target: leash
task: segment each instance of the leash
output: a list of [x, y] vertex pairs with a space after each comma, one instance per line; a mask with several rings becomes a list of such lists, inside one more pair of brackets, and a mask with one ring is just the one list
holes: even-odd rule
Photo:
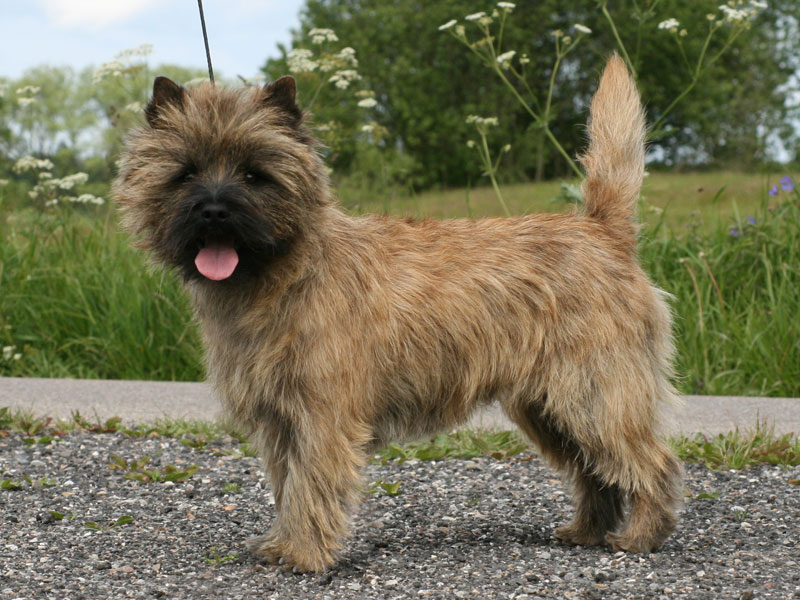
[[205, 47], [210, 82], [214, 85], [214, 79], [211, 58], [208, 39], [206, 28], [202, 3], [202, 0], [198, 0], [198, 5]]

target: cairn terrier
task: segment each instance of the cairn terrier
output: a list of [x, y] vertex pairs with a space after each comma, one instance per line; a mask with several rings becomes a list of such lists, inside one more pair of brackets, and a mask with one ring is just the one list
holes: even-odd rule
[[145, 114], [148, 126], [131, 131], [114, 189], [125, 226], [139, 247], [182, 274], [205, 340], [208, 376], [235, 422], [247, 431], [258, 448], [271, 481], [277, 516], [267, 533], [248, 542], [255, 556], [300, 572], [323, 570], [335, 562], [363, 488], [360, 474], [372, 452], [392, 441], [430, 435], [462, 425], [475, 409], [495, 401], [540, 450], [542, 456], [568, 476], [574, 491], [575, 517], [554, 535], [567, 544], [607, 544], [618, 551], [647, 552], [659, 547], [674, 527], [682, 488], [682, 467], [659, 433], [659, 406], [677, 400], [670, 379], [672, 353], [670, 314], [662, 291], [653, 286], [637, 262], [635, 208], [644, 172], [644, 117], [638, 94], [623, 62], [616, 56], [609, 61], [591, 106], [583, 213], [468, 220], [398, 220], [380, 216], [350, 217], [337, 208], [316, 143], [296, 102], [295, 80], [286, 76], [262, 88], [183, 87], [159, 76]]

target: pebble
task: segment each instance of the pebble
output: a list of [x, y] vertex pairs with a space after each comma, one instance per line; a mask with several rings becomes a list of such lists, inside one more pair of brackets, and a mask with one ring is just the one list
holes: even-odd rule
[[[265, 533], [276, 511], [257, 458], [243, 457], [235, 440], [211, 441], [205, 449], [192, 449], [171, 438], [130, 438], [117, 434], [76, 433], [62, 437], [57, 444], [28, 446], [13, 432], [1, 439], [0, 462], [4, 478], [26, 482], [15, 491], [0, 491], [0, 596], [13, 598], [45, 597], [240, 598], [344, 599], [475, 598], [800, 598], [800, 579], [798, 575], [800, 495], [787, 479], [800, 479], [800, 468], [757, 467], [743, 472], [711, 471], [699, 465], [687, 465], [687, 501], [680, 525], [660, 551], [644, 557], [597, 548], [564, 547], [555, 541], [552, 531], [572, 518], [568, 489], [538, 459], [497, 461], [487, 458], [368, 465], [364, 481], [401, 481], [400, 495], [368, 494], [353, 519], [353, 531], [336, 566], [323, 574], [294, 575], [254, 560], [243, 545], [245, 538]], [[147, 468], [198, 465], [198, 472], [187, 480], [171, 482], [126, 481], [123, 472], [107, 467], [114, 454], [128, 461], [150, 456]], [[241, 493], [222, 492], [231, 481], [240, 485]], [[30, 485], [32, 481], [53, 480], [55, 485]], [[719, 497], [696, 498], [704, 490]]]

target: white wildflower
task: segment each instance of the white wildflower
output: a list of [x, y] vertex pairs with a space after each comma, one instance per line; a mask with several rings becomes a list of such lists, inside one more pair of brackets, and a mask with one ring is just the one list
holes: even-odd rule
[[577, 23], [573, 25], [574, 29], [583, 34], [587, 35], [592, 33], [592, 30], [584, 25]]
[[685, 29], [681, 29], [679, 33], [680, 37], [685, 37], [688, 35], [688, 31]]
[[511, 145], [509, 144], [507, 144], [502, 147], [502, 152], [506, 153], [510, 151], [511, 149]]
[[369, 123], [367, 124], [366, 124], [361, 127], [361, 131], [365, 133], [372, 133], [375, 129], [375, 124], [373, 123]]
[[72, 189], [76, 185], [80, 185], [85, 184], [88, 180], [88, 174], [81, 172], [80, 172], [58, 179], [53, 179], [54, 185], [61, 189], [66, 190]]
[[757, 9], [761, 9], [762, 10], [767, 8], [768, 7], [768, 3], [763, 1], [755, 0], [750, 0], [750, 5], [755, 8]]
[[26, 97], [21, 97], [17, 99], [17, 103], [22, 107], [26, 107], [36, 102], [36, 98]]
[[562, 40], [563, 44], [568, 45], [572, 40], [573, 39], [569, 36], [564, 36]]
[[372, 108], [376, 106], [377, 105], [377, 101], [373, 98], [365, 98], [361, 100], [356, 104], [360, 107], [367, 108]]
[[526, 55], [528, 54], [524, 54], [520, 57], [519, 61], [521, 65], [524, 65], [530, 63], [530, 58]]
[[473, 148], [476, 146], [476, 142], [473, 140], [468, 140], [466, 144], [468, 148]]
[[469, 115], [466, 119], [466, 123], [470, 124], [474, 124], [479, 127], [492, 126], [498, 126], [498, 117], [481, 117], [477, 115]]
[[104, 199], [101, 197], [97, 197], [91, 194], [82, 194], [75, 198], [70, 198], [70, 201], [75, 203], [100, 205], [104, 204]]
[[51, 207], [56, 206], [58, 203], [58, 199], [55, 199], [55, 198], [45, 202], [44, 206], [48, 208]]
[[141, 112], [144, 108], [141, 102], [133, 102], [128, 104], [127, 104], [124, 109], [132, 112], [137, 113]]
[[0, 179], [0, 187], [8, 185], [9, 181], [8, 179]]
[[93, 73], [93, 83], [96, 84], [109, 77], [120, 77], [125, 67], [120, 61], [114, 60], [100, 65]]
[[292, 73], [312, 72], [318, 68], [319, 63], [311, 59], [314, 53], [310, 50], [304, 49], [294, 49], [287, 54], [287, 62], [289, 70]]
[[477, 12], [479, 13], [474, 13], [469, 15], [465, 17], [465, 20], [470, 21], [478, 21], [483, 18], [487, 16], [485, 12]]
[[149, 44], [143, 44], [135, 48], [125, 49], [119, 52], [114, 58], [118, 61], [124, 61], [136, 57], [144, 57], [150, 55], [153, 51], [153, 45]]
[[331, 55], [320, 57], [319, 62], [319, 70], [323, 73], [327, 73], [341, 67], [342, 64], [338, 57]]
[[499, 2], [498, 1], [497, 6], [505, 11], [510, 13], [515, 7], [516, 9], [516, 4], [511, 2]]
[[361, 76], [354, 70], [340, 70], [333, 75], [328, 81], [333, 84], [339, 89], [347, 89], [352, 82], [360, 80]]
[[7, 361], [12, 359], [13, 354], [13, 350], [14, 351], [16, 347], [14, 346], [4, 346], [2, 349], [3, 358]]
[[718, 9], [724, 13], [725, 19], [728, 23], [737, 23], [747, 19], [752, 15], [751, 11], [743, 9], [735, 9], [728, 5], [720, 5]]
[[355, 57], [355, 50], [351, 47], [344, 47], [337, 55], [337, 57], [344, 62], [349, 64], [354, 67], [358, 67], [358, 61]]
[[559, 29], [556, 29], [551, 32], [553, 36], [557, 39], [558, 39], [564, 35], [563, 31]]
[[439, 32], [440, 31], [444, 31], [451, 28], [455, 25], [457, 24], [457, 20], [453, 19], [438, 27]]
[[21, 353], [15, 353], [12, 358], [16, 361], [21, 359], [22, 355]]
[[16, 90], [17, 95], [21, 95], [26, 94], [34, 95], [40, 92], [41, 88], [38, 86], [34, 86], [30, 85], [28, 86], [22, 86]]
[[332, 29], [324, 28], [314, 28], [309, 31], [309, 35], [313, 44], [321, 44], [327, 41], [331, 42], [335, 42], [339, 39], [336, 35]]
[[28, 155], [19, 159], [12, 168], [17, 173], [33, 170], [51, 170], [54, 168], [54, 164], [50, 161], [46, 159], [38, 159], [32, 156]]
[[659, 23], [657, 28], [660, 30], [667, 30], [672, 33], [676, 33], [680, 24], [678, 20], [674, 18], [670, 18]]
[[497, 57], [497, 61], [501, 66], [502, 68], [507, 69], [509, 68], [512, 60], [516, 53], [513, 49], [502, 54]]

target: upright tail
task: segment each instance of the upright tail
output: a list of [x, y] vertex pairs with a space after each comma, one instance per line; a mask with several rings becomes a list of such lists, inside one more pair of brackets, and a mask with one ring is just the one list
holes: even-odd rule
[[588, 127], [590, 142], [588, 150], [580, 159], [585, 168], [586, 176], [582, 188], [587, 215], [606, 223], [620, 233], [630, 232], [632, 242], [637, 230], [633, 218], [644, 174], [644, 155], [645, 117], [638, 92], [623, 60], [616, 53], [608, 62], [601, 77], [598, 89], [592, 101]]

